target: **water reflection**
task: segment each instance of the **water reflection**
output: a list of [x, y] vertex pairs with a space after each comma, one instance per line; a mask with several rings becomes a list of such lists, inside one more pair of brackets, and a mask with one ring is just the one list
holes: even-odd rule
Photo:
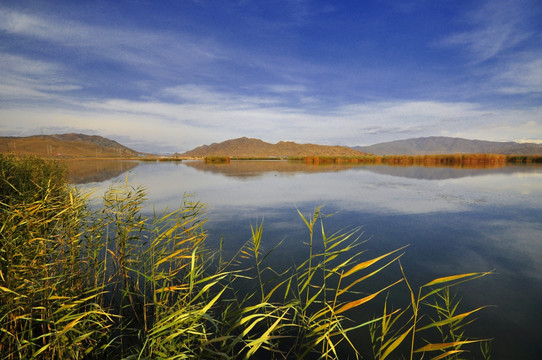
[[[542, 297], [542, 166], [510, 166], [493, 169], [485, 169], [326, 165], [318, 166], [280, 161], [233, 162], [229, 164], [206, 164], [202, 162], [162, 163], [143, 163], [130, 169], [129, 179], [131, 184], [141, 184], [147, 187], [149, 201], [145, 211], [177, 208], [185, 194], [195, 194], [195, 198], [207, 204], [209, 244], [214, 246], [223, 236], [225, 252], [235, 252], [250, 236], [250, 226], [264, 219], [264, 243], [269, 249], [280, 240], [284, 240], [280, 253], [272, 260], [274, 265], [284, 263], [291, 264], [304, 250], [302, 243], [306, 238], [306, 231], [297, 213], [297, 208], [306, 214], [321, 204], [326, 214], [335, 213], [327, 222], [329, 232], [362, 224], [367, 239], [368, 256], [374, 256], [410, 244], [402, 261], [412, 284], [422, 284], [436, 277], [466, 272], [496, 269], [496, 275], [464, 286], [461, 295], [466, 306], [476, 307], [482, 304], [498, 305], [480, 314], [480, 320], [472, 327], [478, 336], [495, 338], [495, 359], [535, 359], [542, 351], [538, 331], [542, 316], [538, 308]], [[124, 181], [125, 174], [119, 174], [106, 182], [91, 184], [98, 194], [104, 191], [112, 181]], [[383, 276], [385, 281], [397, 280], [398, 271]]]
[[502, 165], [470, 166], [445, 167], [427, 166], [399, 166], [377, 165], [353, 164], [344, 163], [340, 164], [331, 163], [327, 164], [308, 164], [297, 161], [268, 160], [238, 161], [233, 160], [229, 163], [218, 164], [207, 163], [200, 161], [187, 161], [183, 164], [201, 171], [242, 178], [258, 177], [270, 173], [277, 175], [292, 175], [296, 173], [321, 173], [345, 171], [354, 168], [361, 169], [381, 174], [425, 180], [439, 180], [495, 174], [502, 174], [540, 172], [541, 166], [537, 165], [512, 165], [506, 166]]
[[138, 161], [118, 160], [76, 159], [75, 159], [73, 160], [64, 160], [64, 162], [67, 166], [69, 174], [70, 182], [74, 184], [82, 184], [94, 182], [102, 182], [116, 177], [136, 167], [140, 164]]
[[[311, 207], [326, 204], [336, 204], [343, 210], [370, 209], [374, 212], [427, 213], [442, 211], [463, 211], [473, 207], [489, 207], [495, 204], [505, 204], [536, 208], [540, 206], [537, 198], [542, 191], [542, 167], [510, 167], [514, 171], [502, 172], [479, 170], [475, 175], [467, 176], [461, 169], [423, 168], [391, 168], [386, 166], [352, 167], [337, 166], [340, 172], [334, 168], [283, 162], [260, 161], [213, 165], [209, 165], [202, 162], [184, 162], [176, 167], [169, 164], [145, 164], [134, 173], [133, 180], [149, 187], [149, 196], [158, 207], [175, 207], [184, 193], [195, 194], [212, 209], [229, 208], [244, 213], [253, 213], [254, 209], [265, 208], [293, 208], [303, 206]], [[216, 215], [223, 217], [234, 216], [231, 212], [226, 211]], [[519, 172], [522, 168], [528, 172]]]
[[208, 172], [241, 178], [259, 177], [271, 173], [278, 176], [290, 176], [299, 173], [315, 173], [343, 171], [358, 165], [346, 165], [332, 164], [319, 166], [300, 162], [277, 160], [243, 160], [239, 161], [233, 160], [229, 163], [218, 164], [212, 164], [201, 161], [188, 161], [184, 162], [185, 165], [201, 171]]
[[425, 180], [442, 180], [456, 178], [480, 176], [485, 176], [493, 174], [537, 173], [541, 171], [541, 165], [528, 165], [522, 164], [520, 165], [513, 165], [493, 167], [481, 167], [477, 168], [471, 167], [435, 167], [413, 166], [369, 166], [364, 169], [381, 174]]

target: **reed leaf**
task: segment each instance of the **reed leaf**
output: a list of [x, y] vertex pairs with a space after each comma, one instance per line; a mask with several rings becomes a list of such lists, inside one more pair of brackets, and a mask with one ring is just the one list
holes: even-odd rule
[[429, 328], [438, 327], [456, 322], [463, 319], [468, 316], [482, 309], [487, 307], [488, 306], [483, 306], [478, 308], [471, 311], [467, 312], [439, 321], [433, 322], [430, 324], [420, 328], [416, 329], [416, 331], [422, 331]]
[[249, 347], [249, 351], [247, 353], [245, 358], [249, 358], [261, 347], [263, 343], [267, 341], [271, 338], [270, 335], [279, 325], [281, 321], [284, 317], [286, 315], [286, 311], [284, 311], [282, 315], [276, 319], [272, 325], [257, 339], [248, 343], [246, 347]]
[[439, 278], [435, 279], [424, 285], [421, 286], [423, 287], [430, 287], [439, 284], [441, 284], [454, 281], [461, 279], [477, 276], [478, 276], [484, 273], [465, 273], [467, 274], [462, 274], [444, 277]]
[[385, 346], [385, 348], [384, 352], [380, 358], [382, 360], [383, 360], [395, 350], [405, 339], [410, 333], [413, 329], [415, 327], [413, 326], [406, 331], [395, 339], [389, 346]]
[[364, 276], [357, 279], [341, 290], [339, 291], [338, 295], [341, 295], [346, 292], [359, 283], [367, 279], [372, 277], [381, 271], [397, 261], [403, 255], [401, 254], [387, 263], [370, 273]]
[[454, 342], [442, 343], [438, 343], [428, 344], [422, 347], [415, 350], [414, 352], [416, 353], [443, 350], [453, 347], [455, 347], [467, 344], [476, 343], [487, 341], [489, 340], [487, 339], [483, 339], [478, 340], [467, 340]]
[[361, 299], [352, 301], [341, 306], [335, 313], [335, 314], [339, 314], [353, 308], [361, 305], [373, 299], [377, 296], [384, 291], [397, 284], [403, 281], [402, 279], [401, 279], [397, 281], [376, 292]]
[[397, 252], [407, 247], [408, 246], [404, 246], [400, 248], [392, 251], [373, 259], [360, 263], [353, 267], [343, 275], [343, 277], [347, 277], [374, 264], [375, 263], [387, 257], [392, 254]]
[[439, 360], [444, 359], [452, 355], [454, 355], [465, 352], [465, 350], [451, 350], [434, 357], [430, 359], [433, 360]]

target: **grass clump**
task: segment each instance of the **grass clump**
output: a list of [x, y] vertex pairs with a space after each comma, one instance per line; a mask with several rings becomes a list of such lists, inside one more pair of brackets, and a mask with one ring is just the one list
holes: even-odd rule
[[46, 193], [57, 198], [65, 193], [67, 186], [67, 170], [59, 162], [51, 161], [47, 161], [36, 157], [18, 158], [12, 155], [0, 153], [0, 202], [7, 205], [23, 203], [27, 203], [47, 198]]
[[207, 163], [229, 163], [231, 162], [231, 158], [226, 156], [208, 156], [204, 158], [204, 162]]
[[[386, 268], [398, 264], [404, 248], [364, 260], [359, 229], [328, 234], [319, 208], [309, 215], [299, 214], [307, 229], [307, 259], [280, 273], [268, 265], [272, 251], [263, 251], [263, 223], [252, 227], [251, 239], [230, 259], [225, 259], [221, 250], [211, 251], [207, 246], [203, 205], [186, 197], [178, 210], [146, 215], [141, 212], [146, 196], [143, 188], [122, 184], [111, 187], [104, 196], [101, 208], [91, 211], [84, 196], [57, 179], [56, 164], [42, 161], [2, 157], [2, 212], [0, 294], [0, 354], [2, 359], [251, 359], [337, 359], [344, 355], [359, 358], [364, 347], [371, 348], [371, 342], [359, 342], [359, 332], [371, 333], [375, 359], [385, 359], [393, 353], [412, 358], [430, 351], [442, 351], [436, 358], [455, 358], [469, 344], [481, 341], [464, 337], [461, 321], [481, 309], [457, 314], [455, 304], [447, 291], [448, 285], [480, 277], [487, 273], [465, 274], [434, 280], [422, 286], [416, 294], [404, 276], [371, 292], [362, 285]], [[384, 311], [381, 316], [357, 324], [349, 318], [366, 303], [382, 296], [399, 284], [407, 284], [412, 300], [404, 310]], [[418, 347], [420, 331], [439, 330], [443, 340]], [[35, 171], [30, 184], [19, 184], [13, 175], [24, 171]], [[423, 306], [438, 312], [434, 319], [422, 315]], [[432, 296], [442, 301], [424, 305]], [[454, 329], [445, 333], [445, 325]]]
[[4, 359], [53, 358], [81, 358], [99, 347], [102, 337], [108, 330], [109, 316], [97, 302], [103, 289], [88, 282], [89, 263], [82, 258], [86, 246], [80, 233], [85, 217], [85, 198], [64, 183], [65, 171], [55, 163], [34, 158], [20, 159], [3, 155], [0, 160], [2, 195], [0, 206], [1, 221], [0, 242], [0, 353]]

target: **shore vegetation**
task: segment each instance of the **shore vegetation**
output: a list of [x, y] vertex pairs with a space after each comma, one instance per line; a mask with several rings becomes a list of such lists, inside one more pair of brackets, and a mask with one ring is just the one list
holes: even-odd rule
[[222, 156], [209, 156], [204, 158], [204, 162], [207, 163], [230, 163], [231, 159], [230, 157]]
[[511, 155], [489, 154], [450, 154], [448, 155], [402, 155], [346, 157], [338, 157], [312, 156], [300, 158], [290, 158], [291, 161], [303, 161], [308, 164], [320, 165], [331, 164], [356, 164], [379, 165], [402, 166], [424, 166], [447, 167], [465, 167], [476, 168], [501, 167], [507, 164], [522, 164], [542, 163], [542, 156], [534, 155], [523, 155], [519, 156]]

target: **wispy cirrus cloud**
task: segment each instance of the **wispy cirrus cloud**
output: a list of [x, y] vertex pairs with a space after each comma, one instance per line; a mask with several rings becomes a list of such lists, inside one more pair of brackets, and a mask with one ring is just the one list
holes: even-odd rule
[[[229, 88], [244, 87], [249, 94], [253, 90], [270, 92], [284, 96], [288, 93], [301, 93], [304, 86], [297, 83], [307, 74], [321, 74], [325, 69], [298, 59], [259, 53], [253, 49], [220, 42], [212, 36], [195, 33], [150, 29], [136, 26], [120, 27], [90, 24], [79, 21], [37, 13], [25, 13], [0, 6], [0, 31], [9, 37], [4, 52], [20, 59], [25, 63], [38, 62], [29, 55], [18, 51], [9, 53], [14, 43], [21, 41], [40, 44], [42, 51], [41, 57], [45, 56], [49, 59], [41, 61], [43, 66], [49, 66], [54, 74], [61, 68], [65, 79], [71, 77], [71, 81], [87, 88], [108, 87], [115, 90], [138, 87], [143, 91], [153, 95], [141, 95], [147, 97], [157, 94], [174, 96], [195, 97], [202, 93], [204, 86], [199, 86], [197, 93], [190, 89], [191, 84], [220, 83]], [[237, 73], [249, 73], [256, 77], [265, 79], [262, 84], [245, 86], [241, 83]], [[266, 86], [264, 81], [273, 81], [273, 85]], [[32, 72], [27, 72], [27, 79], [32, 79]], [[24, 71], [19, 71], [20, 78], [24, 77]], [[310, 97], [303, 97], [302, 101], [309, 101]], [[11, 66], [6, 66], [6, 72], [11, 71]], [[216, 96], [207, 98], [217, 100]]]
[[[145, 100], [110, 99], [106, 100], [75, 99], [64, 108], [43, 106], [39, 109], [0, 109], [0, 117], [5, 118], [17, 118], [20, 129], [43, 129], [47, 132], [48, 126], [91, 128], [103, 134], [110, 134], [116, 139], [129, 136], [133, 139], [146, 139], [147, 145], [137, 142], [138, 150], [147, 151], [158, 148], [169, 152], [187, 150], [200, 145], [245, 136], [260, 138], [272, 142], [287, 140], [335, 145], [370, 145], [378, 142], [422, 136], [443, 135], [469, 138], [506, 140], [502, 134], [517, 139], [529, 137], [535, 139], [542, 138], [542, 125], [539, 120], [542, 106], [519, 110], [497, 110], [480, 104], [467, 102], [409, 101], [378, 101], [338, 106], [325, 112], [288, 106], [272, 97], [239, 95], [219, 91], [208, 86], [190, 86], [164, 89], [165, 97]], [[519, 125], [516, 119], [523, 119]]]
[[217, 91], [210, 86], [193, 84], [187, 84], [163, 89], [158, 94], [157, 98], [171, 102], [198, 104], [203, 104], [212, 105], [218, 108], [236, 108], [240, 109], [255, 106], [259, 106], [264, 107], [272, 105], [277, 105], [281, 102], [278, 97], [259, 95], [243, 95], [232, 92], [223, 92]]
[[86, 64], [109, 62], [113, 62], [134, 71], [166, 77], [181, 71], [198, 67], [205, 68], [205, 64], [224, 58], [227, 55], [221, 54], [221, 46], [213, 42], [212, 38], [204, 38], [192, 36], [185, 34], [161, 32], [147, 29], [119, 27], [87, 24], [62, 18], [22, 13], [18, 11], [0, 7], [0, 30], [8, 34], [15, 39], [20, 38], [49, 44], [49, 48], [43, 48], [44, 53], [50, 52], [50, 58], [59, 53], [63, 56], [62, 62], [73, 68]]
[[63, 67], [57, 64], [41, 60], [35, 60], [22, 56], [0, 53], [0, 77], [2, 81], [0, 84], [0, 95], [4, 100], [37, 99], [41, 100], [54, 98], [58, 98], [59, 94], [80, 89], [81, 85], [71, 81], [67, 80], [62, 76], [64, 71]]
[[464, 21], [470, 29], [463, 31], [457, 32], [450, 35], [442, 40], [442, 45], [453, 46], [457, 46], [465, 50], [471, 58], [473, 63], [478, 64], [493, 58], [508, 50], [513, 48], [534, 35], [528, 24], [531, 20], [533, 14], [529, 12], [530, 7], [528, 1], [493, 0], [495, 1], [486, 1], [476, 9], [465, 15]]
[[465, 71], [470, 74], [470, 78], [464, 83], [465, 93], [470, 93], [476, 97], [498, 96], [500, 100], [496, 100], [494, 105], [501, 106], [505, 95], [512, 95], [507, 100], [516, 102], [516, 106], [520, 104], [528, 104], [533, 105], [542, 94], [542, 38], [539, 28], [539, 20], [542, 15], [542, 6], [536, 2], [520, 0], [495, 0], [473, 3], [474, 9], [464, 14], [462, 20], [457, 20], [458, 24], [463, 24], [466, 29], [457, 31], [442, 39], [440, 45], [458, 50], [458, 54], [464, 55], [467, 60]]
[[542, 55], [538, 56], [533, 56], [526, 59], [519, 59], [507, 65], [502, 72], [496, 75], [495, 79], [499, 84], [498, 91], [507, 94], [537, 94], [542, 95]]

